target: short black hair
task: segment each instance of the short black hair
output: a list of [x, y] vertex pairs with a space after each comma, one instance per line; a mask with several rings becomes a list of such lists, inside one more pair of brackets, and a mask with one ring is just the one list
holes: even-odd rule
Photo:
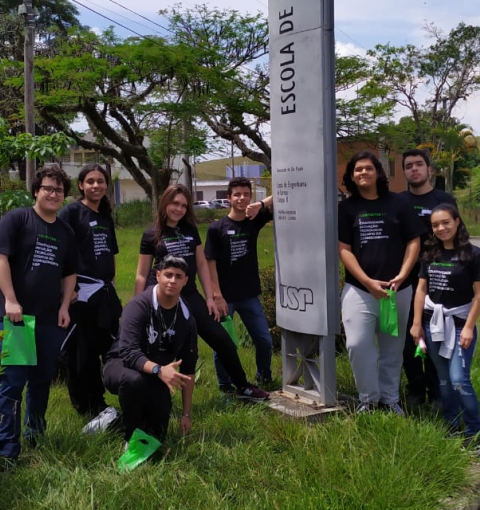
[[188, 269], [188, 265], [184, 258], [180, 257], [176, 257], [172, 255], [168, 255], [162, 259], [159, 264], [157, 268], [158, 272], [168, 268], [173, 267], [182, 270], [187, 276]]
[[39, 168], [36, 172], [32, 183], [31, 190], [32, 197], [35, 199], [35, 194], [39, 191], [42, 184], [44, 178], [50, 178], [56, 181], [58, 185], [62, 184], [64, 191], [64, 196], [67, 197], [70, 190], [71, 182], [70, 178], [60, 166], [59, 164], [55, 163], [49, 163], [51, 164], [46, 164]]
[[414, 156], [419, 156], [423, 158], [427, 166], [427, 167], [431, 166], [430, 158], [428, 152], [424, 150], [420, 149], [413, 149], [403, 152], [402, 157], [402, 168], [404, 171], [405, 167], [405, 161], [407, 157]]
[[251, 182], [248, 178], [244, 177], [237, 177], [232, 179], [231, 179], [228, 185], [227, 194], [227, 196], [231, 196], [233, 188], [238, 187], [248, 187], [250, 191], [252, 191], [252, 187]]

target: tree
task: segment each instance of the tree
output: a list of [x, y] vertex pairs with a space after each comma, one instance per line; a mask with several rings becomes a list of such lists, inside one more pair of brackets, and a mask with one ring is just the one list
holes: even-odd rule
[[[372, 78], [362, 91], [371, 98], [381, 97], [409, 110], [416, 126], [420, 143], [436, 143], [434, 129], [447, 129], [459, 123], [454, 117], [454, 110], [460, 101], [468, 99], [472, 94], [480, 89], [480, 27], [470, 26], [461, 23], [445, 37], [433, 24], [425, 27], [433, 42], [427, 47], [378, 45], [367, 54], [373, 59], [371, 71]], [[424, 127], [431, 127], [430, 134]]]
[[453, 191], [453, 184], [455, 164], [463, 153], [473, 151], [478, 151], [476, 140], [471, 131], [465, 125], [461, 124], [453, 127], [445, 128], [437, 128], [432, 131], [433, 136], [437, 141], [436, 145], [428, 144], [425, 146], [420, 145], [420, 147], [431, 148], [432, 163], [441, 173], [445, 180], [445, 190], [451, 194]]
[[7, 169], [13, 160], [20, 158], [25, 158], [27, 154], [33, 159], [37, 159], [41, 164], [52, 159], [53, 157], [65, 154], [74, 141], [74, 140], [63, 133], [56, 133], [52, 135], [35, 136], [25, 133], [15, 136], [9, 134], [6, 121], [0, 117], [0, 169]]

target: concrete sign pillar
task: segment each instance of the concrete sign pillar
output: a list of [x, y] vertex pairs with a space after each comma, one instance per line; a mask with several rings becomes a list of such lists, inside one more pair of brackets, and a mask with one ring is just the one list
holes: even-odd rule
[[334, 62], [333, 0], [269, 0], [272, 167], [272, 191], [274, 198], [276, 257], [276, 299], [277, 323], [282, 329], [283, 389], [300, 395], [325, 405], [333, 405], [336, 399], [335, 362], [335, 335], [339, 326], [338, 264], [337, 241], [337, 185]]

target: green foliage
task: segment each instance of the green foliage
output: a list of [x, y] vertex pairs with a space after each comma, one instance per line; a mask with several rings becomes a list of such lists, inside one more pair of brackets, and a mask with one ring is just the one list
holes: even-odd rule
[[152, 213], [152, 206], [150, 200], [133, 200], [116, 206], [114, 212], [114, 217], [116, 225], [123, 227], [132, 227], [136, 226], [141, 227], [149, 225], [153, 222]]
[[267, 319], [269, 330], [272, 337], [273, 345], [274, 350], [279, 351], [281, 350], [281, 329], [276, 324], [276, 301], [275, 278], [275, 268], [273, 266], [261, 268], [259, 272], [262, 291], [260, 298], [265, 315]]
[[33, 205], [34, 201], [30, 193], [24, 190], [13, 190], [0, 193], [0, 216], [13, 209], [20, 207], [25, 207]]
[[0, 174], [0, 192], [9, 191], [25, 191], [25, 182], [18, 178], [12, 178], [7, 174]]

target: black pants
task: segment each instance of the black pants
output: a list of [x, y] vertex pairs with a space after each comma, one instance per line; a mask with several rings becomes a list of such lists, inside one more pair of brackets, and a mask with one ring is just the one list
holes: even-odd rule
[[414, 309], [414, 301], [412, 300], [407, 326], [407, 329], [403, 354], [403, 366], [407, 380], [407, 391], [408, 395], [417, 396], [425, 399], [428, 393], [429, 402], [440, 399], [439, 381], [436, 370], [427, 351], [427, 356], [425, 360], [419, 357], [414, 357], [416, 345], [410, 333], [410, 329], [413, 323]]
[[112, 358], [104, 365], [104, 379], [106, 388], [113, 394], [117, 394], [122, 411], [125, 430], [125, 440], [129, 440], [134, 430], [138, 428], [162, 441], [166, 435], [172, 406], [171, 396], [168, 387], [156, 376], [145, 374], [133, 369], [126, 368], [120, 358]]
[[67, 367], [67, 385], [70, 398], [73, 406], [79, 413], [96, 415], [107, 407], [104, 398], [105, 389], [102, 376], [102, 363], [113, 341], [112, 332], [98, 326], [97, 311], [94, 305], [87, 302], [76, 302], [71, 306], [70, 311], [72, 319], [72, 326], [76, 325], [65, 347], [64, 359]]
[[190, 310], [196, 321], [198, 333], [207, 344], [216, 352], [234, 385], [239, 389], [244, 388], [248, 383], [235, 346], [229, 335], [220, 323], [216, 321], [209, 313], [205, 300], [198, 292], [182, 296], [187, 302]]

